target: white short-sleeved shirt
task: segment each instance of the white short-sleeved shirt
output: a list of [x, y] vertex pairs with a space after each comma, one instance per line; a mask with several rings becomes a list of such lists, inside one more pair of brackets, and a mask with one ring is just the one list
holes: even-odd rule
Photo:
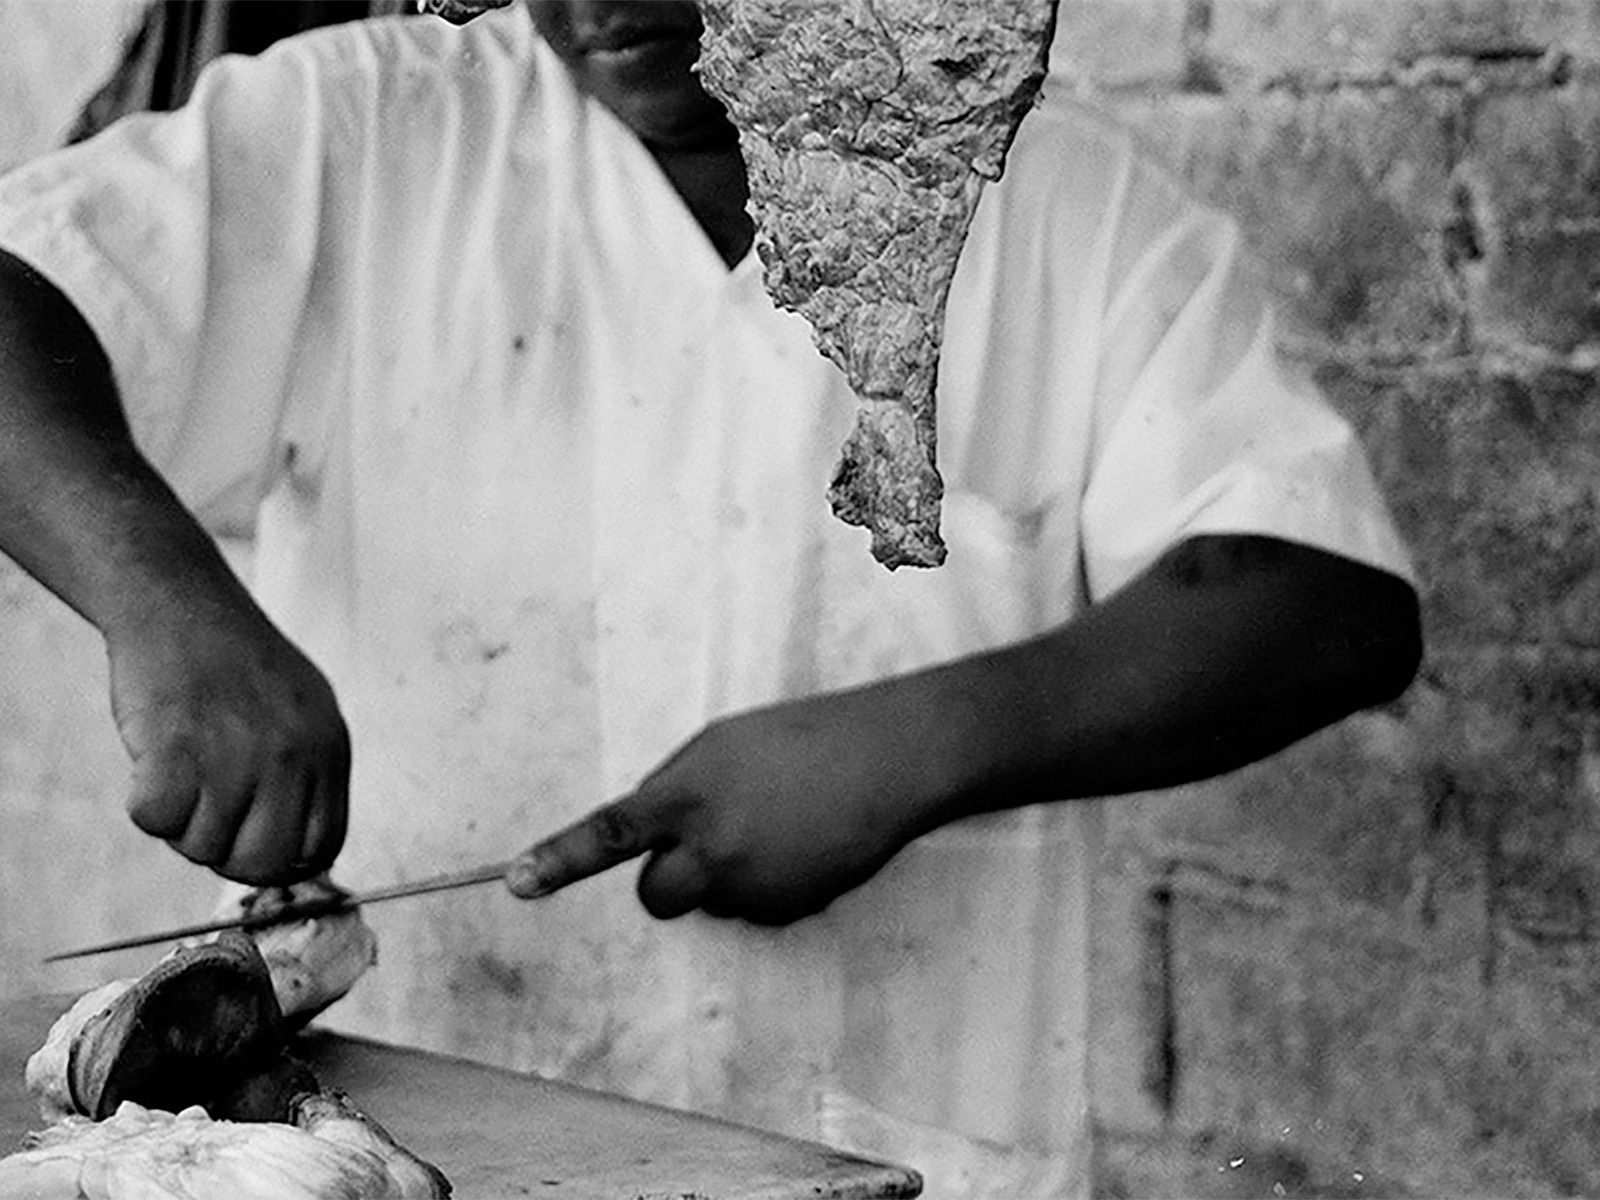
[[[132, 117], [98, 139], [33, 162], [0, 182], [0, 243], [37, 266], [81, 307], [108, 351], [139, 442], [188, 503], [214, 526], [254, 530], [257, 595], [333, 680], [355, 737], [352, 826], [336, 877], [359, 887], [505, 857], [626, 789], [713, 716], [762, 702], [860, 682], [1043, 631], [1119, 588], [1186, 534], [1248, 531], [1304, 542], [1404, 574], [1407, 562], [1350, 429], [1272, 351], [1271, 317], [1242, 263], [1238, 232], [1139, 156], [1127, 136], [1049, 88], [982, 201], [950, 295], [939, 394], [947, 565], [888, 573], [869, 558], [866, 534], [832, 519], [824, 495], [853, 402], [799, 317], [773, 309], [753, 258], [728, 271], [641, 145], [607, 112], [579, 95], [517, 9], [463, 27], [403, 18], [333, 27], [212, 68], [182, 114]], [[1096, 851], [1094, 804], [1029, 807], [937, 830], [820, 916], [778, 931], [692, 918], [657, 924], [639, 910], [626, 868], [528, 905], [490, 888], [372, 910], [381, 962], [327, 1018], [337, 1027], [496, 1062], [903, 1158], [927, 1172], [930, 1193], [1080, 1194], [1085, 1188], [1087, 889]]]

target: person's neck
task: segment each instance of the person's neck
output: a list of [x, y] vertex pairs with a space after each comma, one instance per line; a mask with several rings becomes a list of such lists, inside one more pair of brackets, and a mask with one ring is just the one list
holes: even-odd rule
[[704, 231], [725, 263], [730, 269], [744, 258], [753, 240], [754, 224], [747, 211], [748, 181], [743, 160], [736, 145], [707, 148], [666, 148], [651, 145], [650, 150], [660, 167]]

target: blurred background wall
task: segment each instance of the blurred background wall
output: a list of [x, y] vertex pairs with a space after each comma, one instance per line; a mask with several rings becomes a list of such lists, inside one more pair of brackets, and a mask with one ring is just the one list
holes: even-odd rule
[[[1600, 5], [1590, 0], [1062, 0], [1059, 81], [1116, 109], [1203, 194], [1237, 215], [1267, 261], [1288, 316], [1284, 350], [1307, 364], [1362, 431], [1423, 576], [1430, 650], [1409, 696], [1222, 781], [1109, 805], [1110, 850], [1097, 897], [1095, 1047], [1098, 1188], [1104, 1196], [1600, 1196], [1600, 318]], [[109, 721], [99, 639], [3, 559], [0, 566], [0, 992], [81, 989], [148, 956], [43, 969], [44, 950], [189, 918], [210, 908], [216, 885], [131, 829], [121, 811], [126, 766]], [[0, 167], [52, 144], [111, 63], [136, 7], [130, 0], [0, 0]]]
[[1356, 718], [1268, 763], [1207, 786], [1109, 807], [1114, 849], [1100, 898], [1096, 1097], [1105, 1195], [1600, 1196], [1600, 359], [1600, 7], [1591, 0], [1064, 0], [1066, 78], [1124, 114], [1202, 193], [1237, 215], [1266, 258], [1292, 324], [1284, 341], [1361, 429], [1423, 576], [1429, 649], [1420, 680], [1400, 705]]

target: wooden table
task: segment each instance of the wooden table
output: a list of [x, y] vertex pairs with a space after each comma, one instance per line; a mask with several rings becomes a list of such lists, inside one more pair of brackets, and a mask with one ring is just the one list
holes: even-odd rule
[[[756, 1200], [818, 1200], [825, 1197], [912, 1197], [922, 1184], [914, 1171], [732, 1124], [452, 1058], [313, 1030], [296, 1047], [325, 1085], [346, 1091], [358, 1106], [389, 1129], [404, 1146], [438, 1166], [452, 1182], [457, 1200], [534, 1196], [556, 1200]], [[24, 1064], [71, 997], [33, 997], [0, 1003], [0, 1152], [9, 1152], [41, 1119], [23, 1083]]]

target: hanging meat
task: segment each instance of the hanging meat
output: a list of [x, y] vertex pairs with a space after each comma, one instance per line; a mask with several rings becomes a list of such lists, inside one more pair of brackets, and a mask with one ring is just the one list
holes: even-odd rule
[[508, 6], [516, 0], [416, 0], [419, 13], [436, 15], [454, 24], [463, 24], [488, 11]]
[[[939, 529], [943, 483], [937, 465], [935, 387], [948, 291], [982, 185], [1001, 176], [1007, 151], [1044, 82], [1057, 0], [698, 0], [705, 27], [699, 69], [707, 89], [724, 103], [740, 133], [767, 290], [778, 304], [808, 318], [819, 350], [843, 370], [859, 402], [854, 427], [842, 449], [828, 493], [835, 515], [870, 530], [872, 555], [887, 567], [941, 565], [947, 553]], [[460, 23], [509, 0], [418, 0], [420, 8]]]
[[723, 101], [740, 132], [767, 289], [778, 304], [808, 318], [819, 350], [843, 370], [858, 400], [857, 419], [836, 467], [828, 497], [837, 517], [870, 529], [872, 554], [887, 567], [940, 565], [947, 554], [938, 526], [943, 485], [936, 463], [935, 385], [948, 289], [983, 183], [1000, 177], [1009, 145], [1042, 86], [1055, 16], [1054, 0], [700, 0], [705, 25], [699, 69], [707, 89]]

